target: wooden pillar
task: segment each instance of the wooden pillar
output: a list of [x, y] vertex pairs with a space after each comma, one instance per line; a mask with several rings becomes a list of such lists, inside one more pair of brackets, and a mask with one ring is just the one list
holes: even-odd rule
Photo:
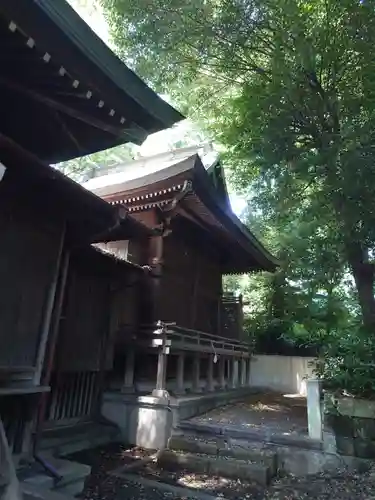
[[61, 230], [61, 235], [57, 251], [54, 270], [51, 282], [48, 289], [45, 306], [44, 307], [40, 339], [36, 356], [35, 369], [33, 380], [35, 385], [40, 385], [41, 382], [43, 369], [49, 336], [50, 332], [53, 313], [61, 268], [63, 258], [65, 241], [66, 239], [66, 223], [65, 223]]
[[194, 355], [193, 364], [193, 392], [199, 392], [201, 391], [200, 382], [200, 357], [199, 353]]
[[135, 357], [135, 353], [134, 349], [129, 349], [126, 354], [125, 369], [124, 382], [122, 388], [122, 392], [126, 393], [133, 392], [134, 390], [134, 379]]
[[226, 364], [227, 380], [229, 381], [231, 379], [232, 367], [231, 359], [229, 358], [226, 359]]
[[213, 391], [215, 390], [214, 381], [214, 356], [212, 353], [208, 358], [208, 369], [207, 386], [207, 390], [212, 392]]
[[221, 325], [222, 321], [222, 296], [220, 296], [217, 300], [217, 335], [221, 336], [222, 334], [222, 327], [221, 329], [222, 323]]
[[196, 327], [197, 309], [198, 292], [199, 286], [199, 280], [200, 274], [199, 263], [196, 263], [195, 275], [194, 280], [193, 291], [191, 303], [191, 322], [190, 326], [192, 330]]
[[232, 359], [232, 364], [231, 383], [231, 387], [233, 388], [237, 388], [238, 386], [238, 361], [234, 356]]
[[222, 356], [220, 356], [219, 361], [219, 385], [221, 389], [225, 389], [226, 387], [225, 371], [225, 367], [226, 359]]
[[251, 386], [251, 357], [249, 357], [247, 361], [247, 385], [250, 386]]
[[159, 235], [151, 238], [150, 245], [150, 252], [149, 263], [151, 268], [151, 272], [149, 276], [150, 282], [150, 303], [151, 309], [150, 314], [152, 323], [155, 323], [160, 320], [160, 302], [161, 292], [160, 290], [163, 264], [163, 236]]
[[184, 377], [185, 357], [185, 353], [180, 353], [178, 356], [177, 363], [177, 367], [176, 394], [183, 394], [185, 393], [184, 382]]
[[238, 312], [238, 339], [242, 340], [243, 338], [243, 319], [244, 321], [243, 314], [243, 298], [242, 293], [239, 297]]
[[243, 358], [241, 360], [241, 386], [244, 387], [246, 386], [246, 380], [247, 382], [246, 375], [246, 360], [247, 359]]
[[167, 361], [167, 353], [165, 348], [161, 348], [158, 353], [157, 375], [156, 380], [156, 386], [152, 393], [152, 395], [159, 398], [168, 399], [169, 397], [168, 391], [166, 389], [166, 383]]

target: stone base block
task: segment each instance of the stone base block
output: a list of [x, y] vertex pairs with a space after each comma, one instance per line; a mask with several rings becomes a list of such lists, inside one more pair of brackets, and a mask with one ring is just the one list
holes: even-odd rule
[[108, 393], [104, 397], [102, 408], [102, 413], [105, 418], [119, 426], [122, 438], [125, 443], [142, 447], [153, 450], [160, 449], [164, 449], [172, 432], [173, 420], [173, 412], [167, 399], [150, 396], [132, 397], [127, 398], [124, 394]]

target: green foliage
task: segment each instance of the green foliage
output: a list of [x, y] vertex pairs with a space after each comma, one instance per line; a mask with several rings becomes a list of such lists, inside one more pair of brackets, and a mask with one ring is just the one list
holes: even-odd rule
[[332, 333], [329, 337], [325, 339], [325, 345], [316, 369], [316, 374], [324, 379], [325, 388], [337, 392], [341, 393], [345, 392], [357, 396], [367, 398], [374, 397], [375, 391], [375, 340], [373, 335], [358, 328], [355, 330], [349, 330]]
[[284, 337], [295, 341], [324, 343], [325, 337], [352, 327], [360, 313], [368, 330], [373, 332], [375, 319], [373, 252], [375, 247], [375, 105], [375, 59], [371, 56], [375, 40], [375, 10], [371, 1], [337, 0], [214, 0], [103, 0], [119, 54], [158, 91], [167, 92], [187, 115], [198, 119], [225, 151], [224, 160], [231, 173], [231, 182], [249, 198], [248, 223], [282, 262], [275, 280], [264, 276], [250, 277], [238, 285], [244, 294], [250, 326], [263, 325], [264, 330], [282, 329]]
[[135, 148], [136, 147], [130, 144], [125, 144], [114, 148], [77, 158], [57, 164], [56, 167], [65, 174], [78, 181], [83, 179], [85, 175], [90, 174], [90, 172], [103, 168], [112, 166], [118, 163], [131, 161], [136, 158], [137, 153]]

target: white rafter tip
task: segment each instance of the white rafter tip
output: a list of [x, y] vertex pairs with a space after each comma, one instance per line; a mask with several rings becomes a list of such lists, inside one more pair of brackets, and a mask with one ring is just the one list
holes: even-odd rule
[[46, 52], [43, 57], [43, 59], [47, 64], [50, 61], [51, 57], [51, 55], [50, 54]]
[[87, 91], [86, 96], [87, 99], [90, 99], [92, 97], [92, 93], [89, 89], [89, 91]]
[[15, 22], [11, 21], [8, 26], [8, 27], [11, 32], [15, 32], [17, 30], [17, 26]]
[[98, 103], [98, 107], [101, 108], [104, 106], [104, 101], [102, 100], [101, 99]]
[[65, 68], [61, 66], [59, 70], [59, 74], [60, 76], [64, 76], [66, 73], [66, 72]]
[[121, 117], [120, 122], [122, 124], [126, 123], [125, 122], [125, 118], [123, 117]]
[[33, 38], [30, 37], [27, 41], [26, 44], [29, 48], [33, 48], [35, 46], [35, 42]]
[[115, 114], [115, 110], [113, 109], [111, 109], [109, 113], [110, 116], [114, 116]]
[[72, 84], [72, 85], [74, 88], [78, 88], [80, 82], [78, 80], [74, 80]]

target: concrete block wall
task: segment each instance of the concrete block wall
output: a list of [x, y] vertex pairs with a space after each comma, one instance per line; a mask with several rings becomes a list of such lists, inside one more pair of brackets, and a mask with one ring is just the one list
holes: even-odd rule
[[304, 396], [307, 394], [306, 379], [314, 377], [312, 364], [315, 358], [309, 357], [270, 355], [256, 355], [251, 359], [250, 387], [257, 387], [292, 394], [298, 394]]

